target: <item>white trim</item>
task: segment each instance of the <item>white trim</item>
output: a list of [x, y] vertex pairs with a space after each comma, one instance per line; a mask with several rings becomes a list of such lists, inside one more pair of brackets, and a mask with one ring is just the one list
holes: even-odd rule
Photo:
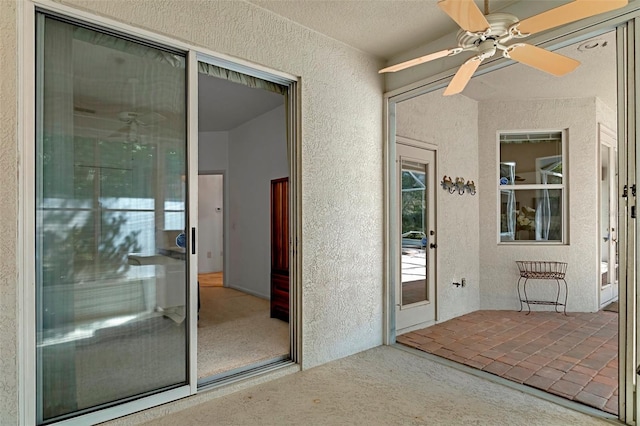
[[430, 141], [423, 141], [402, 136], [396, 135], [395, 140], [396, 138], [396, 144], [400, 144], [433, 151], [437, 152], [439, 146]]
[[35, 239], [24, 237], [32, 234], [35, 227], [35, 177], [33, 172], [35, 168], [35, 9], [31, 2], [17, 2], [18, 30], [17, 62], [18, 70], [17, 80], [18, 108], [17, 144], [19, 160], [18, 167], [18, 220], [17, 257], [18, 277], [17, 281], [18, 303], [18, 352], [17, 350], [19, 422], [25, 425], [36, 424], [36, 368], [35, 275], [35, 265], [33, 261], [35, 250]]
[[389, 117], [392, 115], [390, 109], [395, 109], [395, 105], [391, 105], [385, 97], [383, 104], [383, 213], [383, 221], [385, 232], [383, 232], [383, 307], [383, 335], [382, 341], [384, 345], [390, 345], [395, 343], [395, 316], [391, 312], [393, 308], [393, 302], [391, 292], [391, 281], [392, 268], [390, 264], [391, 255], [390, 244], [391, 240], [389, 230], [393, 229], [390, 222], [390, 217], [389, 210], [391, 205], [390, 198], [390, 189], [391, 181], [389, 177], [391, 168], [389, 163], [390, 153], [390, 144], [396, 140], [389, 133]]
[[[197, 257], [199, 240], [198, 235], [198, 120], [198, 73], [197, 54], [193, 51], [189, 51], [187, 58], [186, 76], [187, 90], [187, 168], [188, 225], [185, 230], [187, 235], [188, 277], [189, 326], [187, 331], [189, 339], [188, 352], [189, 356], [188, 369], [190, 389], [191, 394], [197, 393], [197, 343], [198, 333], [197, 329], [198, 315], [198, 261]], [[196, 234], [195, 242], [191, 241], [191, 228], [195, 228]], [[192, 248], [192, 244], [195, 244], [195, 254]]]

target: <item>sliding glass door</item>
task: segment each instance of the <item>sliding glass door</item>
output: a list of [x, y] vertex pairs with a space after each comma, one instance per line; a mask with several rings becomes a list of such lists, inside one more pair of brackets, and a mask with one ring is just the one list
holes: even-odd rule
[[38, 14], [37, 26], [36, 233], [37, 420], [41, 425], [188, 384], [187, 257], [184, 235], [186, 224], [186, 78], [185, 55]]

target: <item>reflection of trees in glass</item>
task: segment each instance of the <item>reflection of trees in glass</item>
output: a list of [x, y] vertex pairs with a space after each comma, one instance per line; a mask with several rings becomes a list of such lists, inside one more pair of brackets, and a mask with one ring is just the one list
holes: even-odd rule
[[[147, 183], [152, 180], [154, 147], [125, 142], [116, 142], [76, 137], [70, 144], [71, 149], [64, 164], [60, 164], [60, 159], [52, 155], [58, 145], [55, 138], [45, 138], [42, 148], [40, 182], [38, 199], [42, 201], [38, 209], [40, 237], [38, 241], [41, 258], [43, 288], [58, 288], [44, 298], [43, 328], [58, 327], [73, 321], [73, 291], [75, 286], [87, 282], [124, 279], [129, 267], [127, 257], [129, 253], [140, 251], [141, 247], [138, 240], [141, 230], [128, 230], [128, 209], [110, 209], [105, 205], [108, 199], [117, 201], [121, 197], [150, 197], [153, 190]], [[65, 291], [71, 296], [62, 296]]]
[[402, 176], [402, 233], [413, 231], [424, 231], [425, 195], [424, 183], [425, 175], [424, 173], [409, 171], [403, 171]]
[[[141, 250], [136, 238], [140, 231], [135, 231], [123, 236], [120, 229], [126, 224], [126, 218], [122, 214], [102, 222], [100, 235], [97, 235], [94, 222], [94, 214], [85, 210], [67, 209], [63, 207], [54, 209], [38, 211], [42, 218], [41, 234], [42, 272], [42, 283], [44, 288], [59, 286], [60, 290], [67, 286], [81, 285], [82, 282], [89, 282], [124, 278], [129, 267], [127, 259], [128, 254]], [[63, 292], [55, 291], [42, 301], [48, 304], [43, 308], [43, 329], [58, 327], [73, 322], [74, 308], [56, 299], [56, 294], [63, 298]], [[72, 287], [65, 291], [74, 291]]]
[[96, 229], [94, 217], [102, 214], [85, 210], [60, 208], [40, 212], [43, 216], [42, 248], [43, 266], [45, 270], [59, 270], [50, 280], [45, 280], [45, 284], [68, 284], [81, 281], [99, 279], [115, 279], [124, 277], [129, 268], [127, 257], [129, 253], [140, 251], [140, 246], [136, 240], [141, 231], [132, 231], [123, 236], [122, 229], [127, 224], [127, 219], [123, 213], [111, 214], [99, 224], [100, 230]]

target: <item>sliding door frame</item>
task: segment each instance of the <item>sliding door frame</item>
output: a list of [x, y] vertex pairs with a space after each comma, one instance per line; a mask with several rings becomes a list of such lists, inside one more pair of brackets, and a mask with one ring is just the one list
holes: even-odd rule
[[[197, 393], [197, 238], [193, 241], [192, 236], [197, 228], [198, 126], [198, 73], [197, 62], [203, 57], [212, 58], [222, 66], [275, 82], [285, 82], [288, 87], [288, 153], [290, 161], [290, 202], [291, 302], [290, 345], [291, 362], [279, 366], [301, 363], [301, 278], [301, 252], [299, 244], [301, 233], [301, 162], [300, 149], [301, 141], [300, 122], [301, 118], [298, 101], [300, 94], [299, 79], [295, 76], [186, 43], [48, 0], [25, 0], [16, 3], [19, 28], [17, 36], [18, 76], [17, 84], [18, 108], [17, 148], [20, 161], [18, 168], [18, 236], [17, 240], [18, 296], [18, 339], [17, 343], [18, 393], [18, 424], [36, 425], [36, 299], [34, 255], [35, 251], [35, 119], [36, 113], [35, 90], [36, 74], [35, 23], [37, 10], [108, 30], [126, 37], [149, 42], [185, 52], [187, 61], [187, 150], [188, 190], [187, 247], [190, 251], [188, 269], [189, 282], [187, 294], [189, 307], [188, 330], [188, 384], [177, 388], [54, 423], [62, 425], [99, 423], [183, 398]], [[238, 378], [246, 379], [252, 374]]]

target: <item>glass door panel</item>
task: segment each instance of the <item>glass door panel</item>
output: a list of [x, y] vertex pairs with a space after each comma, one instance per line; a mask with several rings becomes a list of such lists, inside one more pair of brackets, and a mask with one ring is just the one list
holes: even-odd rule
[[401, 214], [402, 231], [401, 236], [402, 247], [401, 274], [401, 291], [402, 297], [401, 302], [402, 306], [427, 300], [428, 296], [427, 265], [426, 246], [427, 242], [426, 225], [427, 214], [426, 183], [426, 165], [421, 163], [403, 159], [402, 163]]
[[396, 287], [396, 333], [401, 334], [419, 325], [426, 326], [435, 321], [436, 315], [435, 305], [436, 295], [435, 281], [436, 246], [435, 211], [435, 151], [400, 144], [396, 146], [397, 162], [400, 166], [397, 181], [399, 217], [398, 232], [400, 236], [400, 253], [397, 270], [400, 271]]
[[185, 249], [176, 245], [176, 237], [185, 230], [186, 120], [185, 57], [39, 14], [37, 30], [37, 93], [36, 188], [37, 415], [40, 425], [187, 384], [187, 265]]

